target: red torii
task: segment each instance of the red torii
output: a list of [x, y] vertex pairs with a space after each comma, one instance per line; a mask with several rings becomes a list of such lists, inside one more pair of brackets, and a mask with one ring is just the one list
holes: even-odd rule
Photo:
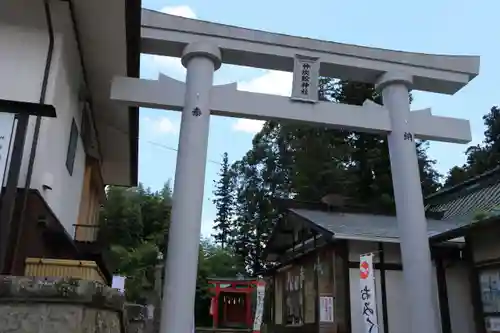
[[[215, 294], [212, 298], [211, 303], [210, 312], [213, 317], [213, 328], [219, 328], [219, 307], [222, 296], [223, 307], [221, 325], [228, 326], [240, 325], [246, 328], [251, 328], [253, 324], [252, 311], [252, 294], [256, 289], [258, 283], [257, 279], [218, 278], [209, 278], [208, 283], [210, 284], [209, 291]], [[233, 295], [220, 295], [222, 294], [231, 294]]]

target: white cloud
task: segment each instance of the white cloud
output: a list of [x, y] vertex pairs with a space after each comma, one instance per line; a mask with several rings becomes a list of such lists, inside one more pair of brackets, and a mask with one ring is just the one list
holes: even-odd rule
[[279, 71], [266, 71], [264, 75], [258, 77], [248, 81], [238, 82], [238, 90], [245, 91], [268, 94], [286, 96], [290, 96], [292, 88], [292, 73]]
[[[290, 96], [292, 87], [292, 74], [287, 72], [275, 71], [266, 71], [265, 74], [256, 78], [238, 83], [238, 90], [284, 96]], [[260, 131], [265, 121], [246, 119], [237, 119], [233, 126], [233, 130], [243, 132], [254, 134]]]
[[264, 121], [248, 119], [237, 119], [231, 128], [235, 131], [236, 131], [254, 134], [258, 133], [262, 128], [264, 124]]
[[161, 9], [160, 11], [167, 14], [179, 16], [187, 18], [195, 19], [198, 17], [195, 13], [189, 6], [185, 5], [182, 5], [178, 6], [167, 6]]
[[148, 129], [152, 129], [153, 132], [160, 134], [169, 134], [176, 133], [178, 130], [178, 125], [173, 123], [169, 118], [165, 117], [160, 117], [152, 119], [153, 118], [146, 117], [142, 119], [147, 123], [148, 127]]

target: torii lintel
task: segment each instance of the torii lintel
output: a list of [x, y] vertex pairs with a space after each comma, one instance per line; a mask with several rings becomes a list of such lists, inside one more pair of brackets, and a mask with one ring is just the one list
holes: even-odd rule
[[[361, 106], [333, 103], [329, 102], [307, 103], [295, 102], [288, 97], [242, 91], [237, 90], [236, 83], [226, 85], [214, 86], [211, 91], [210, 110], [213, 115], [261, 120], [295, 121], [329, 127], [370, 133], [385, 134], [390, 133], [392, 129], [389, 111], [382, 106], [368, 100]], [[113, 78], [111, 92], [111, 99], [136, 106], [181, 111], [184, 104], [185, 84], [167, 76], [161, 75], [159, 80], [150, 80], [122, 77]], [[471, 142], [471, 135], [470, 124], [468, 120], [432, 115], [430, 108], [411, 112], [409, 121], [415, 138], [419, 139], [463, 144]]]

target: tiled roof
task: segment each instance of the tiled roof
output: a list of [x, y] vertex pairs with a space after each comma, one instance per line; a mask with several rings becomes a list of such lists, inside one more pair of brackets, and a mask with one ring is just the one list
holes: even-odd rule
[[443, 212], [443, 219], [451, 219], [464, 223], [468, 223], [473, 221], [477, 213], [482, 212], [488, 214], [495, 213], [500, 207], [500, 167], [482, 175], [456, 186], [439, 192], [427, 198], [427, 205], [426, 210], [432, 212]]
[[[399, 237], [397, 224], [397, 220], [395, 216], [379, 215], [359, 214], [317, 211], [319, 210], [294, 209], [290, 209], [290, 211], [330, 232], [338, 239], [355, 239], [371, 241], [399, 242]], [[461, 225], [449, 220], [439, 220], [427, 219], [429, 237], [454, 229]]]

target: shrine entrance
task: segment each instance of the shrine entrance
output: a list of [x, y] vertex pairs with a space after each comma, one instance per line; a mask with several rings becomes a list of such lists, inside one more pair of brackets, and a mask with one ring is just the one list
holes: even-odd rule
[[209, 291], [214, 294], [211, 302], [210, 313], [213, 318], [213, 328], [221, 328], [250, 329], [253, 323], [252, 307], [252, 303], [253, 294], [257, 285], [257, 280], [253, 279], [209, 279], [210, 286]]
[[[152, 11], [142, 10], [141, 49], [144, 53], [181, 58], [181, 62], [187, 71], [185, 84], [161, 74], [158, 80], [119, 77], [112, 80], [111, 99], [133, 106], [182, 111], [182, 116], [174, 188], [174, 202], [169, 232], [164, 293], [164, 301], [160, 329], [161, 333], [187, 332], [191, 330], [196, 288], [196, 276], [198, 260], [210, 119], [212, 115], [218, 115], [263, 120], [298, 122], [352, 131], [387, 135], [401, 249], [406, 299], [412, 300], [407, 309], [412, 333], [437, 333], [433, 287], [431, 253], [420, 180], [415, 139], [462, 143], [472, 141], [469, 120], [435, 116], [430, 109], [410, 111], [409, 91], [416, 90], [446, 94], [455, 94], [479, 73], [479, 57], [438, 55], [378, 49], [284, 35], [183, 18]], [[290, 96], [278, 96], [240, 91], [235, 84], [213, 86], [214, 72], [224, 64], [292, 72], [292, 90]], [[368, 100], [362, 105], [352, 105], [319, 101], [318, 96], [319, 76], [372, 84], [382, 96], [383, 106]]]

